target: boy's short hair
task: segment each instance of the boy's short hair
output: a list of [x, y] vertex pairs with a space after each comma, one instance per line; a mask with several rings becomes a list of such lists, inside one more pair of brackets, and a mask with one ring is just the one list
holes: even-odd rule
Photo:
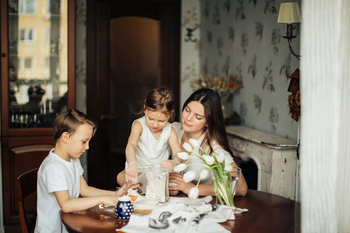
[[94, 120], [89, 117], [85, 114], [77, 110], [73, 109], [67, 109], [55, 117], [53, 124], [53, 128], [54, 136], [55, 140], [57, 140], [61, 137], [62, 133], [67, 132], [71, 135], [82, 125], [84, 124], [88, 124], [92, 127], [93, 131], [93, 136], [95, 133], [97, 128], [97, 124], [94, 121]]

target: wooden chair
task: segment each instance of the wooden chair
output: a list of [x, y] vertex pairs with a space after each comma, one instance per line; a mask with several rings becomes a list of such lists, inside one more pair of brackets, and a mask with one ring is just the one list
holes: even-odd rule
[[[36, 193], [37, 189], [37, 178], [38, 168], [34, 169], [26, 172], [22, 174], [17, 178], [18, 190], [18, 205], [20, 221], [21, 226], [22, 230], [22, 233], [25, 233], [34, 232], [36, 220], [36, 213], [28, 213], [28, 211], [26, 211], [25, 204], [25, 198], [29, 196], [31, 194]], [[35, 204], [35, 209], [36, 207], [36, 202]]]

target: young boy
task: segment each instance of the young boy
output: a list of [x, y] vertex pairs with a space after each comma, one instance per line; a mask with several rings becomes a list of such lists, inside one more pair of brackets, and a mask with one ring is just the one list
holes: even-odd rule
[[67, 232], [60, 218], [60, 211], [66, 212], [81, 211], [95, 206], [101, 204], [108, 206], [116, 206], [118, 199], [129, 187], [125, 185], [116, 192], [103, 190], [88, 186], [82, 175], [84, 171], [80, 163], [79, 157], [89, 148], [89, 142], [96, 130], [96, 126], [93, 120], [80, 111], [69, 109], [56, 116], [53, 125], [54, 137], [56, 141], [55, 148], [52, 149], [42, 163], [38, 171], [37, 192], [37, 217], [35, 233], [63, 232]]

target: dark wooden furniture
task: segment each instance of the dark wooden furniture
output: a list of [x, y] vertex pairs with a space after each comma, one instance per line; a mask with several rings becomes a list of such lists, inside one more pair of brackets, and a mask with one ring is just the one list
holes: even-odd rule
[[[300, 232], [300, 204], [292, 200], [276, 195], [264, 192], [252, 190], [249, 190], [245, 197], [235, 197], [234, 201], [236, 206], [240, 208], [246, 208], [250, 210], [248, 212], [236, 215], [236, 219], [233, 221], [228, 221], [222, 224], [227, 229], [234, 233], [257, 233], [255, 232], [264, 233], [285, 233]], [[76, 232], [87, 233], [94, 232], [105, 233], [109, 232], [111, 233], [127, 224], [127, 221], [122, 221], [118, 220], [110, 213], [101, 210], [97, 211], [88, 210], [75, 213], [61, 213], [61, 218], [64, 224], [66, 225], [69, 232]]]
[[[41, 47], [37, 48], [35, 44], [45, 41], [38, 32], [43, 23], [33, 24], [34, 39], [32, 43], [27, 43], [18, 37], [19, 28], [23, 27], [23, 20], [18, 19], [24, 15], [17, 12], [20, 8], [13, 7], [18, 1], [0, 0], [0, 31], [1, 36], [0, 40], [1, 48], [0, 57], [1, 65], [0, 69], [1, 79], [1, 148], [2, 166], [3, 198], [1, 202], [3, 206], [4, 226], [5, 224], [6, 233], [17, 232], [21, 231], [17, 200], [18, 190], [16, 183], [17, 177], [26, 171], [39, 167], [44, 158], [48, 155], [50, 149], [54, 147], [54, 142], [52, 127], [52, 121], [55, 116], [54, 114], [41, 114], [42, 118], [34, 111], [30, 112], [25, 108], [29, 106], [30, 99], [35, 95], [28, 90], [29, 101], [27, 105], [14, 101], [18, 104], [13, 104], [16, 92], [11, 87], [31, 83], [42, 83], [57, 82], [57, 77], [53, 76], [57, 70], [54, 61], [61, 59], [59, 64], [63, 67], [67, 66], [67, 72], [63, 73], [68, 77], [67, 82], [67, 108], [75, 108], [75, 12], [76, 0], [71, 0], [67, 1], [68, 7], [68, 16], [66, 28], [68, 30], [65, 35], [68, 37], [64, 46], [67, 51], [67, 56], [61, 57], [57, 51], [53, 51], [50, 42]], [[31, 64], [34, 66], [32, 70], [26, 70], [20, 74], [19, 60], [24, 56], [21, 48], [30, 46], [31, 51], [41, 48], [39, 56], [46, 47], [51, 47], [49, 51], [46, 55], [50, 65], [48, 76], [44, 78], [38, 75], [44, 73], [44, 68], [35, 66], [41, 64], [41, 59], [37, 58], [37, 62]], [[52, 14], [47, 14], [47, 19], [40, 17], [33, 17], [37, 19], [51, 20], [51, 28], [53, 28], [53, 24], [61, 24], [59, 13], [51, 11]], [[39, 119], [48, 123], [37, 127], [29, 124], [30, 117], [34, 117], [36, 113], [35, 119]], [[48, 38], [52, 41], [59, 36], [50, 28]], [[19, 119], [22, 123], [27, 125], [14, 125], [14, 119]], [[34, 14], [42, 14], [40, 10], [36, 10]], [[22, 73], [29, 75], [21, 78]], [[34, 100], [35, 104], [38, 109], [37, 100]], [[49, 104], [44, 107], [50, 110]], [[42, 95], [38, 89], [36, 93]], [[14, 73], [14, 68], [19, 72]], [[13, 5], [8, 3], [13, 1]], [[56, 45], [59, 45], [56, 39]]]
[[29, 211], [29, 209], [26, 204], [26, 199], [31, 197], [35, 200], [29, 203], [34, 203], [34, 209], [36, 206], [36, 202], [37, 182], [37, 178], [38, 168], [34, 169], [26, 172], [22, 174], [17, 178], [18, 190], [18, 204], [19, 214], [22, 231], [22, 233], [25, 233], [34, 232], [36, 220], [36, 211]]
[[[137, 118], [137, 114], [142, 108], [144, 99], [151, 90], [162, 85], [169, 87], [176, 97], [180, 96], [180, 60], [181, 0], [87, 0], [87, 70], [86, 74], [87, 82], [87, 114], [98, 122], [98, 129], [90, 143], [88, 162], [88, 177], [89, 185], [104, 189], [111, 189], [117, 187], [116, 178], [117, 174], [125, 168], [125, 149], [133, 120]], [[179, 109], [179, 99], [176, 98], [176, 109]], [[180, 115], [176, 110], [176, 116]]]

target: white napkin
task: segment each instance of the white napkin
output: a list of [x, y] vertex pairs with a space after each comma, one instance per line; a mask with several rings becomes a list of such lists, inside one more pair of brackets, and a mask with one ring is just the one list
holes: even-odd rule
[[166, 205], [155, 209], [148, 215], [139, 215], [133, 214], [130, 219], [128, 224], [124, 227], [118, 230], [131, 233], [144, 232], [179, 232], [184, 233], [189, 232], [190, 233], [197, 231], [202, 233], [209, 232], [207, 233], [215, 232], [219, 233], [224, 232], [230, 232], [218, 223], [235, 219], [234, 214], [249, 211], [246, 209], [239, 209], [239, 208], [217, 205], [213, 206], [207, 203], [212, 199], [211, 195], [204, 198], [194, 200], [187, 198], [175, 198]]
[[134, 209], [144, 210], [144, 209], [148, 210], [152, 210], [165, 206], [169, 205], [171, 203], [185, 203], [189, 205], [198, 206], [204, 203], [208, 203], [212, 200], [212, 196], [207, 196], [203, 198], [199, 199], [193, 199], [186, 197], [170, 197], [168, 201], [165, 203], [160, 203], [156, 201], [152, 200], [148, 200], [143, 196], [139, 196], [135, 202], [133, 202]]

